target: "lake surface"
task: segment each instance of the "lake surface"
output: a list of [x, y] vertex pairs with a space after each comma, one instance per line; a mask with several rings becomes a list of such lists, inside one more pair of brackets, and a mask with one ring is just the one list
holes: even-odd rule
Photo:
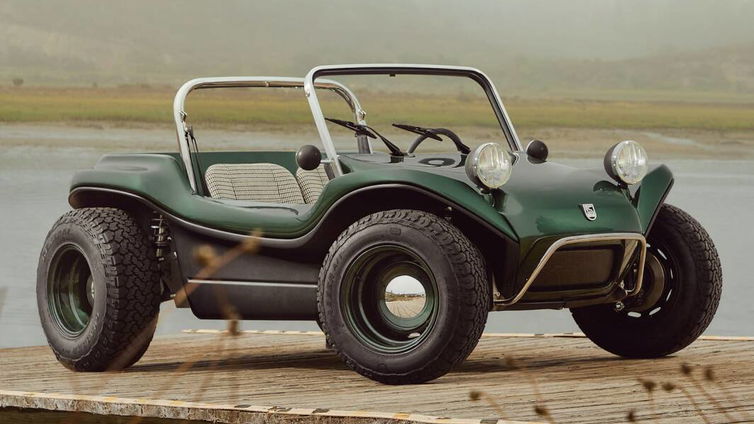
[[[69, 209], [67, 202], [68, 184], [75, 170], [92, 167], [98, 158], [107, 151], [175, 149], [174, 134], [168, 130], [128, 130], [106, 131], [82, 128], [22, 126], [0, 126], [0, 272], [0, 298], [5, 291], [5, 301], [0, 306], [0, 347], [46, 344], [37, 313], [35, 290], [37, 259], [46, 234], [57, 218]], [[722, 260], [724, 284], [723, 296], [718, 312], [707, 333], [719, 335], [754, 335], [754, 279], [749, 269], [754, 263], [752, 244], [754, 234], [754, 160], [711, 160], [665, 160], [676, 176], [676, 183], [667, 201], [688, 211], [705, 226], [716, 244]], [[569, 332], [578, 330], [566, 311], [499, 312], [491, 314], [487, 326], [488, 332]], [[225, 322], [197, 320], [189, 310], [174, 308], [169, 301], [163, 304], [158, 334], [173, 334], [189, 328], [225, 328]], [[241, 324], [244, 329], [280, 329], [317, 330], [316, 324], [309, 322], [284, 322], [248, 321]], [[572, 160], [561, 161], [575, 166], [601, 167], [601, 159]], [[275, 145], [271, 136], [267, 143]]]

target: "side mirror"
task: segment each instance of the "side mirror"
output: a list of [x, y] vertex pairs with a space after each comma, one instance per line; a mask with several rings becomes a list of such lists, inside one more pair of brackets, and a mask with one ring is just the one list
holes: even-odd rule
[[535, 140], [530, 141], [526, 148], [526, 152], [528, 156], [532, 158], [540, 161], [544, 161], [547, 159], [549, 152], [548, 148], [544, 142], [535, 139]]
[[320, 150], [316, 146], [310, 145], [305, 145], [300, 147], [296, 153], [295, 158], [298, 165], [301, 169], [308, 170], [314, 170], [320, 165], [322, 157]]

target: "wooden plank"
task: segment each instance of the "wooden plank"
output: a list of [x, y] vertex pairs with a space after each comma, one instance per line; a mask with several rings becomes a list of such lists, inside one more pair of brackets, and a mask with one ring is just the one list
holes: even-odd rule
[[[468, 360], [455, 371], [431, 383], [409, 386], [387, 386], [372, 382], [347, 369], [330, 350], [325, 349], [323, 336], [317, 332], [244, 331], [237, 337], [220, 331], [194, 330], [182, 336], [156, 339], [142, 361], [124, 373], [75, 373], [60, 367], [47, 347], [0, 349], [0, 405], [126, 415], [213, 420], [221, 422], [262, 422], [273, 415], [282, 421], [318, 417], [332, 422], [407, 421], [434, 423], [488, 423], [500, 418], [522, 422], [547, 421], [533, 411], [536, 404], [546, 407], [555, 423], [598, 423], [625, 422], [629, 410], [634, 410], [638, 421], [658, 419], [665, 423], [703, 422], [701, 414], [711, 423], [754, 421], [754, 341], [749, 338], [705, 338], [672, 357], [656, 360], [626, 360], [607, 354], [579, 334], [486, 334]], [[658, 388], [650, 399], [638, 379], [677, 385], [669, 394]], [[703, 370], [712, 366], [716, 381], [704, 380]], [[690, 377], [681, 373], [681, 364], [688, 364], [693, 370]], [[477, 402], [469, 399], [470, 392], [481, 393]]]

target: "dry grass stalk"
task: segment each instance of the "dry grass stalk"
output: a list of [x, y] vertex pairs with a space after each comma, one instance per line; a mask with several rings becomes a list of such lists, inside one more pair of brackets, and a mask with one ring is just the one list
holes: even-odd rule
[[539, 416], [547, 420], [548, 423], [554, 424], [555, 422], [548, 409], [542, 404], [537, 403], [534, 407], [534, 412]]
[[525, 365], [520, 363], [520, 362], [511, 356], [505, 356], [505, 362], [506, 366], [513, 370], [521, 370], [529, 382], [533, 389], [535, 394], [535, 398], [538, 404], [545, 404], [541, 394], [538, 383], [533, 375], [531, 375]]
[[[220, 269], [247, 252], [252, 254], [258, 251], [260, 231], [253, 231], [248, 238], [221, 256], [217, 256], [211, 246], [201, 246], [195, 254], [195, 258], [203, 266], [197, 274], [196, 278], [201, 279], [209, 278]], [[226, 334], [233, 336], [240, 335], [238, 322], [240, 318], [228, 301], [227, 296], [220, 296], [222, 310], [228, 321], [228, 330]], [[126, 349], [117, 356], [107, 371], [120, 371], [133, 353], [134, 349], [142, 343], [132, 343], [133, 348]], [[177, 377], [192, 367], [200, 357], [196, 355], [182, 364], [174, 371], [174, 377], [166, 383], [165, 387], [169, 388]], [[193, 291], [192, 287], [177, 293], [174, 300], [179, 305], [186, 302], [186, 298]], [[137, 337], [137, 341], [147, 337], [151, 337], [152, 331], [152, 325], [148, 325]], [[105, 387], [110, 380], [117, 374], [113, 373], [101, 380], [101, 387]], [[72, 424], [78, 421], [75, 413], [62, 424]], [[142, 417], [133, 417], [128, 424], [137, 424], [142, 421]], [[203, 381], [201, 390], [197, 392], [197, 396], [202, 395], [209, 381]], [[4, 287], [0, 292], [0, 308], [5, 294]], [[218, 352], [225, 352], [225, 343], [220, 343]], [[72, 381], [74, 388], [74, 393], [78, 391]], [[168, 311], [161, 313], [163, 318]]]
[[647, 397], [650, 404], [651, 411], [653, 416], [657, 415], [655, 402], [654, 397], [654, 393], [658, 386], [658, 385], [655, 381], [646, 379], [641, 379], [637, 379], [643, 387], [647, 393]]
[[548, 409], [547, 409], [538, 384], [535, 377], [530, 373], [526, 366], [511, 356], [505, 356], [505, 363], [507, 367], [513, 370], [520, 370], [533, 388], [536, 401], [534, 408], [534, 412], [539, 416], [546, 419], [548, 423], [553, 423], [555, 422]]
[[733, 395], [716, 377], [714, 370], [712, 366], [706, 366], [703, 371], [703, 376], [704, 380], [716, 386], [724, 395], [729, 403], [733, 405], [733, 406], [743, 418], [743, 422], [754, 422], [754, 418], [748, 412], [744, 411], [736, 396]]
[[[158, 399], [162, 397], [174, 384], [179, 377], [190, 369], [197, 363], [207, 354], [200, 351], [193, 355], [187, 360], [181, 363], [172, 374], [171, 378], [165, 381], [160, 388], [155, 393], [153, 396]], [[127, 424], [137, 424], [141, 422], [144, 417], [134, 416]]]
[[727, 408], [722, 405], [719, 401], [706, 390], [704, 386], [693, 374], [693, 367], [686, 363], [681, 364], [681, 373], [686, 376], [690, 380], [697, 390], [703, 394], [707, 398], [709, 402], [713, 404], [718, 411], [722, 412], [728, 422], [732, 422], [737, 421], [727, 412]]
[[[209, 384], [213, 379], [219, 363], [218, 361], [211, 361], [207, 369], [207, 371], [202, 380], [197, 388], [193, 401], [197, 402], [201, 400], [200, 398], [205, 392], [208, 388]], [[220, 341], [216, 351], [221, 352], [225, 352], [225, 344], [228, 337], [220, 337]]]
[[469, 392], [469, 396], [470, 400], [475, 401], [482, 399], [484, 399], [490, 406], [498, 415], [500, 419], [507, 420], [508, 419], [501, 405], [494, 400], [495, 399], [485, 392], [481, 391], [473, 390]]
[[[260, 230], [256, 230], [240, 243], [220, 256], [218, 256], [212, 247], [207, 245], [200, 246], [194, 253], [195, 259], [203, 266], [194, 278], [199, 280], [208, 278], [215, 274], [217, 271], [244, 254], [253, 254], [257, 252], [259, 248], [259, 238], [261, 234]], [[184, 304], [188, 296], [192, 293], [196, 286], [192, 286], [176, 293], [175, 300], [176, 304]]]
[[695, 409], [698, 416], [707, 424], [712, 424], [706, 415], [705, 415], [700, 406], [688, 390], [681, 386], [670, 382], [664, 382], [661, 386], [666, 392], [670, 393], [677, 389], [686, 397]]

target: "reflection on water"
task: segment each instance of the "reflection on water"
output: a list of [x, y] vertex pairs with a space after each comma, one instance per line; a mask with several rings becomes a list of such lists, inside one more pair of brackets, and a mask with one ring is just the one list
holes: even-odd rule
[[[49, 140], [18, 142], [29, 134], [11, 134], [7, 128], [0, 127], [0, 271], [0, 296], [6, 288], [5, 303], [0, 310], [0, 347], [45, 344], [37, 313], [35, 290], [37, 259], [46, 234], [56, 219], [68, 209], [67, 198], [68, 184], [74, 170], [91, 167], [100, 155], [110, 150], [173, 150], [175, 143], [171, 130], [152, 130], [157, 132], [122, 130], [109, 138], [106, 131], [74, 128], [71, 133], [58, 130]], [[724, 288], [721, 306], [707, 333], [731, 335], [754, 335], [750, 323], [754, 315], [754, 288], [747, 265], [751, 261], [750, 242], [754, 237], [754, 228], [750, 224], [754, 207], [754, 161], [672, 160], [666, 162], [675, 173], [676, 182], [668, 201], [690, 212], [708, 229], [720, 253], [724, 275]], [[501, 332], [547, 332], [578, 331], [565, 310], [492, 313], [486, 331]], [[223, 322], [199, 321], [186, 310], [175, 310], [170, 303], [165, 303], [158, 331], [162, 334], [174, 333], [186, 328], [224, 328]], [[309, 322], [247, 322], [244, 327], [253, 328], [316, 330], [316, 324]], [[562, 161], [575, 166], [601, 167], [600, 159]], [[274, 139], [264, 135], [256, 138], [274, 146]], [[124, 144], [128, 139], [126, 131], [136, 142]]]

